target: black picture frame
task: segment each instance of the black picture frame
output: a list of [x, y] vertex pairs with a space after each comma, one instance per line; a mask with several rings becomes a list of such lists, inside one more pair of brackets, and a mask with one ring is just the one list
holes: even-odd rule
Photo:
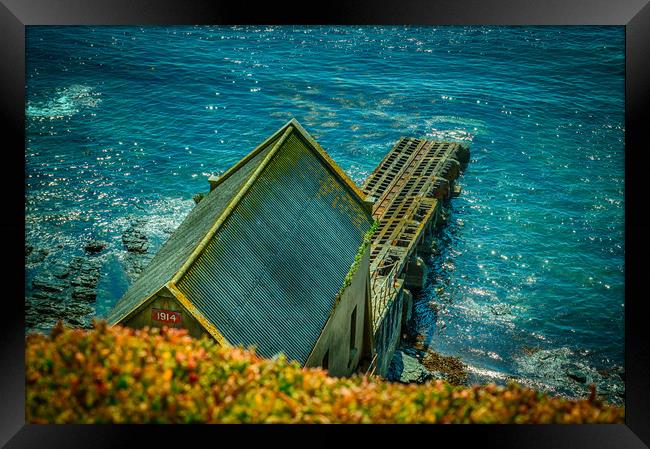
[[[645, 298], [644, 289], [645, 249], [649, 248], [650, 220], [644, 213], [644, 171], [648, 146], [643, 129], [649, 124], [648, 101], [650, 94], [650, 5], [647, 0], [609, 0], [499, 1], [464, 0], [431, 2], [406, 0], [356, 2], [345, 5], [328, 2], [293, 5], [271, 2], [261, 5], [230, 1], [110, 0], [91, 2], [84, 0], [0, 0], [0, 57], [1, 63], [0, 112], [5, 126], [2, 181], [3, 203], [0, 224], [5, 243], [3, 270], [4, 284], [2, 318], [0, 326], [0, 444], [8, 448], [39, 447], [84, 448], [197, 445], [201, 440], [223, 445], [232, 438], [259, 437], [268, 442], [312, 444], [314, 432], [327, 432], [334, 438], [349, 439], [352, 434], [362, 433], [362, 445], [385, 442], [389, 432], [399, 431], [396, 437], [433, 444], [456, 444], [459, 439], [474, 438], [480, 447], [641, 448], [650, 446], [650, 354], [645, 327], [646, 316], [641, 312]], [[20, 261], [24, 256], [25, 54], [25, 25], [50, 25], [203, 24], [350, 24], [479, 25], [623, 25], [626, 31], [625, 194], [625, 330], [626, 414], [625, 425], [411, 426], [407, 428], [394, 426], [296, 426], [255, 426], [250, 430], [241, 426], [181, 426], [167, 427], [135, 426], [30, 425], [25, 423], [24, 338], [24, 267]], [[286, 437], [289, 430], [304, 433], [301, 437]]]

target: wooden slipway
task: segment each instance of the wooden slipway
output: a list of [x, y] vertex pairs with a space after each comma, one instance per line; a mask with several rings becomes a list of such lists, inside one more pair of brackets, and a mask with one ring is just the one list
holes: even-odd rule
[[[399, 331], [403, 325], [411, 305], [402, 300], [403, 288], [418, 288], [418, 279], [423, 279], [423, 268], [417, 251], [427, 251], [425, 243], [440, 220], [443, 202], [460, 190], [453, 184], [469, 160], [469, 149], [459, 143], [435, 141], [403, 137], [396, 144], [365, 181], [362, 190], [367, 196], [367, 201], [374, 202], [373, 216], [379, 223], [371, 244], [370, 269], [372, 296], [372, 319], [378, 356], [387, 364], [397, 343]], [[385, 371], [385, 367], [377, 371]]]

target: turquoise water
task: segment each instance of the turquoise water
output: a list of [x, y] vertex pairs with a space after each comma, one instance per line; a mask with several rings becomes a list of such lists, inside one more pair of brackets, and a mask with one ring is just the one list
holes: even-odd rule
[[473, 381], [520, 379], [566, 394], [577, 387], [560, 372], [569, 361], [592, 373], [624, 363], [624, 27], [280, 27], [27, 27], [26, 241], [51, 251], [44, 263], [26, 267], [28, 296], [32, 277], [52, 264], [82, 254], [84, 239], [99, 238], [110, 243], [102, 258], [96, 313], [102, 317], [128, 287], [121, 235], [134, 217], [147, 218], [143, 228], [154, 253], [193, 206], [192, 194], [208, 190], [207, 175], [225, 170], [293, 116], [297, 118], [354, 180], [360, 184], [401, 135], [462, 141], [471, 145], [472, 159], [461, 181], [463, 194], [452, 202], [450, 224], [439, 235], [440, 255], [429, 260], [429, 285], [416, 299], [416, 328], [435, 351], [460, 357], [469, 366]]

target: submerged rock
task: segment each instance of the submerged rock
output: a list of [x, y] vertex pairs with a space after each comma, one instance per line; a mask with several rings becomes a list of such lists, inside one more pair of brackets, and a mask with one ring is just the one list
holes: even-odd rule
[[67, 278], [70, 273], [70, 268], [66, 266], [61, 264], [56, 264], [58, 265], [54, 265], [50, 271], [53, 276], [59, 279], [63, 279]]
[[108, 245], [106, 242], [97, 240], [91, 240], [84, 246], [84, 250], [89, 254], [97, 254], [104, 250], [107, 246]]
[[587, 374], [583, 371], [577, 368], [569, 368], [566, 372], [567, 376], [572, 379], [580, 383], [586, 383], [587, 379]]
[[49, 250], [45, 249], [32, 249], [34, 250], [30, 250], [28, 255], [27, 256], [26, 262], [29, 264], [34, 264], [38, 263], [43, 262], [45, 258], [49, 255]]
[[87, 301], [94, 301], [97, 295], [95, 289], [81, 286], [76, 286], [78, 287], [73, 288], [71, 295], [72, 298]]
[[59, 280], [48, 278], [33, 278], [32, 285], [35, 290], [40, 290], [44, 291], [49, 292], [59, 293], [63, 291], [67, 288], [67, 284]]
[[68, 265], [59, 261], [51, 266], [44, 267], [43, 272], [33, 279], [31, 296], [26, 299], [26, 306], [25, 321], [27, 330], [48, 331], [57, 321], [61, 320], [71, 326], [87, 328], [92, 325], [95, 309], [88, 304], [95, 301], [97, 297], [96, 287], [100, 276], [101, 259], [90, 256], [74, 256]]
[[67, 305], [66, 310], [69, 313], [76, 316], [81, 316], [88, 315], [94, 312], [94, 308], [86, 304], [82, 303], [74, 303]]
[[607, 402], [616, 405], [621, 405], [625, 392], [625, 386], [616, 367], [608, 369], [596, 369], [585, 356], [588, 351], [573, 351], [568, 348], [557, 348], [553, 349], [540, 349], [533, 351], [525, 351], [523, 355], [515, 359], [517, 369], [530, 386], [540, 390], [575, 398], [582, 397], [590, 397], [590, 386], [594, 385], [596, 389], [596, 394]]
[[501, 303], [497, 303], [499, 304], [493, 304], [489, 305], [489, 308], [492, 313], [496, 316], [502, 316], [510, 314], [510, 308], [508, 305]]
[[65, 308], [60, 304], [50, 301], [39, 301], [34, 304], [34, 308], [38, 313], [42, 315], [46, 315], [48, 318], [57, 319], [64, 317], [65, 313]]
[[522, 348], [522, 352], [526, 355], [532, 355], [541, 350], [541, 348], [539, 347], [535, 347], [525, 346]]
[[50, 291], [37, 289], [33, 291], [32, 296], [35, 298], [40, 300], [45, 299], [55, 301], [58, 299], [60, 300], [61, 298], [57, 298], [57, 293]]

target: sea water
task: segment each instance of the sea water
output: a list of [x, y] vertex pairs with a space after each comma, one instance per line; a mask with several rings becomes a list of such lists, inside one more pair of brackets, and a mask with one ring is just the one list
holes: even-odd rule
[[292, 117], [297, 118], [353, 180], [360, 184], [401, 136], [460, 141], [471, 147], [471, 162], [460, 179], [462, 194], [451, 202], [450, 223], [437, 235], [438, 253], [427, 259], [428, 282], [416, 298], [415, 328], [432, 350], [462, 358], [473, 382], [518, 380], [566, 395], [580, 390], [564, 371], [568, 365], [582, 369], [592, 380], [624, 361], [624, 27], [412, 27], [335, 26], [27, 27], [26, 34], [26, 244], [51, 251], [43, 263], [27, 266], [26, 289], [30, 296], [32, 278], [50, 266], [83, 254], [83, 242], [93, 237], [110, 243], [102, 255], [96, 314], [103, 317], [129, 286], [121, 235], [133, 219], [141, 217], [154, 254], [193, 206], [192, 195], [208, 189], [207, 176], [224, 171]]

